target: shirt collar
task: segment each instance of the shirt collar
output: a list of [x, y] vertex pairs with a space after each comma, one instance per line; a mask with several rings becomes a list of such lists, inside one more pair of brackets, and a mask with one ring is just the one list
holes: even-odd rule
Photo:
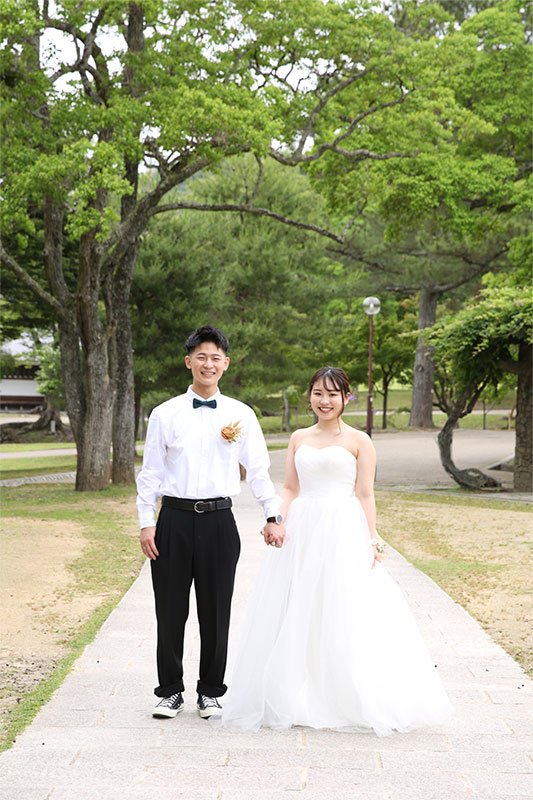
[[191, 384], [187, 390], [186, 394], [192, 404], [193, 398], [196, 398], [202, 402], [206, 400], [213, 400], [213, 399], [218, 401], [222, 395], [219, 389], [217, 388], [216, 392], [212, 395], [207, 398], [201, 396], [194, 392]]

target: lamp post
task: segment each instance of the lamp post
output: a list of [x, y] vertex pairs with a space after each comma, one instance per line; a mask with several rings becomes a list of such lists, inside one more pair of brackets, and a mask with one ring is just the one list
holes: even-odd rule
[[373, 319], [374, 315], [378, 314], [380, 310], [380, 300], [376, 297], [371, 296], [365, 298], [363, 302], [363, 308], [365, 312], [369, 317], [369, 358], [368, 381], [367, 413], [366, 432], [371, 438], [372, 432], [373, 419], [372, 368], [373, 346]]

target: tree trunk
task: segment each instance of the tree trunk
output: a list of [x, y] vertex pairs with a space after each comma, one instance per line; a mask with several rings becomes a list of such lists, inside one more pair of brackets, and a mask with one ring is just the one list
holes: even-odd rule
[[[139, 243], [137, 239], [123, 256], [112, 279], [112, 307], [113, 333], [110, 355], [114, 392], [114, 404], [112, 434], [113, 447], [112, 482], [118, 484], [133, 483], [135, 479], [135, 402], [132, 336], [128, 305], [134, 270], [138, 258]], [[139, 54], [144, 50], [144, 11], [142, 5], [130, 2], [126, 35], [129, 53]], [[125, 222], [133, 211], [137, 202], [139, 160], [125, 157], [125, 174], [132, 189], [131, 194], [124, 194], [121, 199], [121, 222]], [[142, 88], [137, 83], [134, 61], [125, 66], [123, 86], [132, 97], [137, 97]]]
[[519, 347], [519, 362], [526, 368], [518, 374], [516, 425], [514, 480], [514, 490], [518, 492], [533, 492], [533, 437], [532, 433], [533, 423], [532, 368], [533, 346], [522, 341]]
[[290, 422], [290, 407], [288, 398], [287, 393], [285, 389], [282, 390], [283, 400], [283, 420], [282, 429], [285, 431], [291, 431]]
[[30, 430], [47, 430], [51, 428], [51, 423], [54, 423], [55, 431], [64, 431], [64, 426], [60, 416], [60, 412], [52, 406], [47, 396], [45, 398], [45, 405], [38, 419], [34, 423], [30, 425]]
[[109, 485], [110, 471], [110, 456], [113, 410], [113, 396], [108, 367], [107, 336], [100, 325], [98, 330], [93, 332], [88, 350], [85, 357], [86, 406], [81, 429], [81, 438], [76, 440], [78, 448], [76, 483], [76, 489], [82, 491], [92, 491], [105, 488]]
[[138, 252], [138, 247], [132, 247], [114, 278], [112, 297], [113, 335], [110, 345], [110, 359], [114, 390], [114, 401], [112, 435], [113, 446], [112, 475], [112, 483], [133, 483], [135, 479], [134, 459], [135, 455], [135, 404], [131, 324], [128, 311], [128, 302], [133, 274]]
[[[409, 427], [430, 428], [434, 427], [432, 416], [433, 404], [433, 394], [434, 372], [432, 360], [432, 348], [425, 343], [421, 334], [419, 334], [416, 347], [414, 367], [414, 374], [411, 409]], [[422, 286], [420, 293], [418, 327], [419, 332], [435, 323], [437, 303], [440, 293], [430, 286]]]
[[142, 410], [142, 396], [139, 391], [135, 390], [134, 393], [134, 422], [135, 440], [144, 438], [144, 425], [140, 423], [143, 422], [141, 418]]
[[457, 469], [453, 461], [452, 454], [453, 436], [453, 432], [459, 416], [454, 415], [450, 415], [437, 437], [441, 463], [446, 472], [455, 480], [455, 476]]
[[448, 475], [463, 488], [471, 490], [479, 490], [487, 488], [500, 488], [501, 484], [497, 481], [476, 468], [459, 469], [455, 464], [452, 457], [453, 432], [461, 415], [462, 409], [456, 408], [450, 412], [447, 420], [437, 437], [441, 463]]
[[78, 288], [76, 298], [69, 290], [65, 281], [62, 262], [62, 242], [63, 210], [47, 197], [44, 210], [45, 238], [44, 258], [47, 277], [52, 294], [61, 304], [63, 311], [58, 320], [62, 375], [68, 413], [77, 450], [76, 489], [81, 491], [100, 489], [108, 486], [111, 431], [112, 397], [108, 372], [107, 335], [100, 319], [99, 298], [99, 273], [93, 235], [89, 233], [81, 239]]
[[383, 377], [383, 403], [382, 426], [383, 430], [387, 429], [387, 421], [388, 399], [388, 389], [392, 378]]

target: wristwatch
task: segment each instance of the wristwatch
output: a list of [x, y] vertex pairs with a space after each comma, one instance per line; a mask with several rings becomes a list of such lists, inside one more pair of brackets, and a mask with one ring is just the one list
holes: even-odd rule
[[283, 519], [281, 514], [277, 514], [277, 515], [266, 518], [266, 522], [268, 523], [272, 523], [281, 524]]

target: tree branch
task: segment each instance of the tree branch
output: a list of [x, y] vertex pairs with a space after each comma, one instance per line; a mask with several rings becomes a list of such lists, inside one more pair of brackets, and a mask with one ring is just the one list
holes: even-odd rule
[[346, 131], [331, 142], [322, 144], [312, 153], [305, 156], [297, 150], [292, 155], [285, 155], [271, 148], [270, 155], [276, 160], [285, 165], [294, 166], [301, 163], [310, 163], [317, 160], [327, 151], [332, 151], [347, 158], [360, 160], [371, 159], [384, 160], [392, 158], [411, 158], [417, 155], [418, 150], [413, 153], [406, 153], [394, 152], [386, 154], [377, 154], [365, 149], [351, 151], [338, 147], [339, 143], [350, 136], [361, 121], [367, 117], [380, 111], [404, 102], [412, 92], [408, 92], [393, 101], [372, 107], [354, 118]]
[[296, 151], [297, 155], [302, 155], [304, 147], [308, 137], [310, 136], [314, 128], [314, 124], [317, 117], [329, 100], [360, 77], [364, 77], [368, 72], [368, 70], [364, 70], [354, 75], [352, 75], [340, 82], [329, 90], [320, 100], [308, 116], [306, 124], [302, 131]]
[[342, 237], [330, 231], [319, 226], [294, 220], [267, 209], [254, 207], [247, 204], [203, 204], [183, 202], [178, 202], [158, 206], [150, 212], [150, 216], [172, 210], [184, 210], [188, 209], [200, 211], [226, 211], [246, 213], [258, 216], [266, 216], [272, 218], [289, 226], [295, 227], [313, 232], [330, 239], [340, 244], [344, 243]]
[[105, 254], [103, 260], [103, 268], [107, 269], [111, 265], [117, 263], [122, 259], [150, 218], [154, 214], [154, 210], [163, 196], [178, 184], [182, 183], [196, 173], [210, 165], [211, 161], [206, 158], [199, 158], [189, 164], [183, 161], [178, 161], [172, 166], [154, 189], [143, 196], [128, 216], [113, 232], [102, 246], [102, 250]]
[[530, 376], [532, 372], [532, 365], [528, 362], [521, 362], [509, 360], [510, 361], [502, 361], [498, 362], [498, 367], [503, 371], [518, 375], [523, 375]]
[[34, 293], [38, 297], [53, 309], [60, 318], [67, 319], [65, 311], [56, 298], [40, 286], [18, 263], [4, 248], [0, 241], [0, 262], [4, 263], [19, 279], [22, 283]]

